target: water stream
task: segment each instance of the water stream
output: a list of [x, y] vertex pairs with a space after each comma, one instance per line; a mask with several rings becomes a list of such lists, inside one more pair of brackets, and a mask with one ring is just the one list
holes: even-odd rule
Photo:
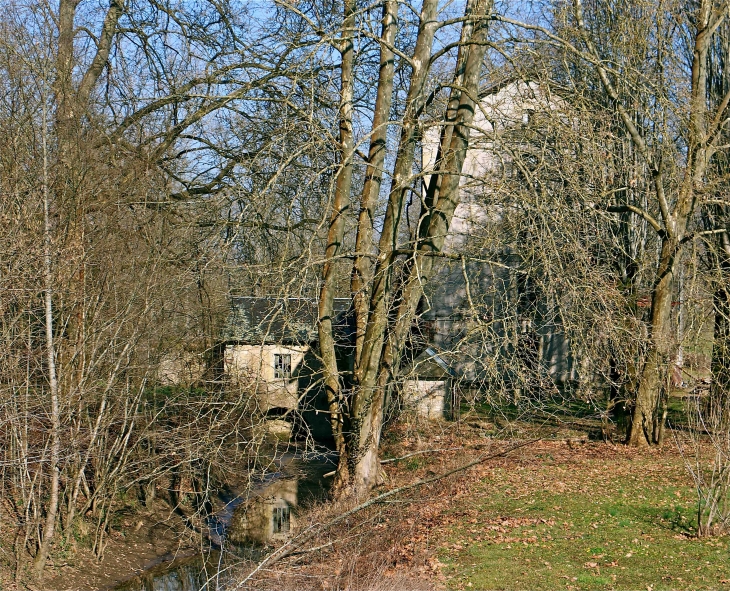
[[194, 555], [150, 565], [143, 573], [114, 587], [114, 591], [222, 591], [229, 587], [226, 575], [228, 565], [237, 558], [255, 559], [262, 555], [266, 544], [285, 540], [295, 532], [297, 527], [297, 510], [326, 497], [329, 480], [322, 476], [334, 469], [336, 458], [330, 451], [288, 453], [275, 458], [276, 471], [270, 472], [250, 486], [238, 489], [234, 487], [220, 495], [220, 508], [208, 518], [208, 547]]

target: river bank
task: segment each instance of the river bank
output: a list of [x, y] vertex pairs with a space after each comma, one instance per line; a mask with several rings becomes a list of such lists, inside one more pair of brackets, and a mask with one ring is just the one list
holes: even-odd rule
[[16, 581], [13, 551], [13, 541], [11, 529], [3, 526], [0, 538], [0, 550], [2, 557], [0, 572], [0, 588], [4, 591], [21, 591], [25, 589], [44, 591], [57, 591], [102, 590], [111, 589], [121, 582], [156, 566], [197, 552], [200, 546], [200, 536], [186, 526], [181, 517], [159, 501], [151, 507], [128, 514], [109, 531], [107, 547], [102, 560], [98, 560], [86, 545], [79, 543], [60, 548], [49, 561], [43, 581], [36, 583], [31, 582], [29, 575], [30, 561], [22, 566], [20, 574], [20, 584]]
[[[452, 425], [433, 425], [430, 433], [406, 428], [388, 435], [392, 440], [383, 450], [394, 459], [384, 465], [389, 480], [376, 493], [399, 492], [368, 505], [331, 527], [321, 526], [353, 506], [324, 507], [308, 518], [306, 526], [319, 524], [321, 534], [283, 560], [267, 564], [244, 588], [259, 591], [294, 589], [305, 591], [338, 590], [364, 591], [497, 589], [506, 591], [539, 590], [685, 590], [726, 588], [730, 581], [730, 537], [703, 538], [696, 535], [695, 521], [697, 497], [682, 454], [672, 442], [655, 449], [638, 449], [603, 441], [592, 441], [563, 429], [541, 432], [528, 426], [519, 434], [524, 446], [501, 455], [499, 450], [509, 450], [516, 442], [485, 436], [489, 426], [485, 421], [476, 428], [459, 429]], [[457, 468], [474, 462], [471, 468], [461, 471]]]
[[261, 546], [285, 537], [271, 530], [271, 514], [278, 503], [287, 509], [279, 511], [287, 519], [279, 525], [288, 531], [294, 518], [289, 508], [303, 507], [326, 496], [328, 483], [322, 476], [336, 465], [328, 448], [301, 448], [293, 444], [281, 449], [266, 461], [266, 469], [257, 473], [242, 474], [239, 481], [229, 483], [211, 495], [212, 514], [202, 519], [196, 519], [197, 526], [157, 497], [148, 507], [131, 503], [117, 521], [109, 527], [104, 555], [99, 561], [86, 545], [74, 539], [56, 550], [48, 564], [43, 581], [34, 583], [30, 576], [30, 560], [16, 573], [13, 563], [13, 540], [8, 529], [0, 529], [0, 590], [47, 589], [57, 591], [132, 589], [159, 586], [155, 580], [163, 580], [170, 571], [175, 579], [182, 565], [208, 560], [225, 541], [231, 549], [234, 543], [243, 549]]
[[[730, 554], [727, 538], [698, 539], [693, 531], [692, 512], [697, 501], [681, 455], [671, 443], [660, 449], [640, 450], [601, 441], [590, 441], [574, 431], [552, 429], [548, 432], [517, 428], [512, 435], [527, 445], [514, 450], [515, 440], [496, 437], [491, 424], [482, 419], [459, 425], [445, 422], [416, 427], [401, 424], [390, 429], [383, 447], [385, 483], [373, 493], [384, 497], [363, 507], [355, 499], [334, 503], [315, 503], [297, 513], [297, 531], [316, 531], [301, 547], [282, 538], [263, 545], [258, 557], [227, 553], [226, 576], [239, 585], [269, 552], [289, 546], [292, 551], [259, 569], [240, 588], [261, 591], [296, 589], [304, 591], [350, 590], [357, 591], [504, 589], [638, 589], [717, 589], [730, 582]], [[113, 536], [107, 559], [92, 570], [89, 562], [55, 566], [60, 576], [48, 580], [43, 589], [95, 589], [89, 584], [123, 568], [129, 546], [139, 549], [153, 528], [142, 527], [136, 532]], [[201, 547], [180, 545], [172, 523], [166, 523], [163, 537], [133, 554], [134, 560], [170, 541], [176, 543], [177, 564], [184, 564], [187, 548], [201, 555]], [[123, 589], [153, 588], [148, 576]], [[144, 572], [171, 572], [169, 565]], [[183, 590], [183, 585], [158, 588]], [[458, 468], [474, 462], [468, 470]], [[56, 580], [66, 585], [54, 587]]]

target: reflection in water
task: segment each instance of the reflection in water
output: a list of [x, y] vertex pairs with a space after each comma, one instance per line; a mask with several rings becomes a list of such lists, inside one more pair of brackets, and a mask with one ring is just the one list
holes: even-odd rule
[[236, 556], [256, 560], [261, 557], [265, 544], [288, 539], [297, 529], [295, 509], [300, 501], [304, 503], [323, 498], [327, 493], [322, 475], [333, 469], [333, 460], [325, 455], [305, 466], [295, 462], [290, 463], [285, 472], [272, 474], [252, 490], [239, 494], [232, 494], [222, 499], [224, 506], [209, 519], [209, 540], [214, 548], [224, 547], [232, 553], [226, 553], [221, 561], [221, 552], [211, 549], [205, 558], [199, 556], [164, 564], [146, 571], [144, 574], [116, 587], [116, 591], [221, 591], [236, 585], [227, 585], [226, 577], [218, 573], [229, 563], [225, 558], [236, 561]]
[[219, 553], [212, 553], [206, 561], [200, 557], [194, 557], [181, 562], [176, 562], [153, 569], [117, 587], [116, 591], [216, 591], [224, 589], [225, 585], [216, 577], [217, 565], [216, 557]]
[[257, 491], [248, 499], [237, 507], [234, 511], [226, 536], [229, 541], [234, 544], [264, 544], [268, 542], [287, 538], [292, 533], [296, 526], [295, 517], [291, 509], [298, 505], [298, 478], [283, 480], [278, 480]]

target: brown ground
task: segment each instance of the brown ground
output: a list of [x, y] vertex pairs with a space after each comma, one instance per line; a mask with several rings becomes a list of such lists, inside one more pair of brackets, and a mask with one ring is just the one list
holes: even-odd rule
[[[56, 552], [54, 560], [50, 561], [43, 581], [39, 583], [22, 583], [18, 586], [4, 564], [0, 574], [0, 590], [13, 591], [24, 589], [50, 591], [89, 591], [109, 589], [160, 563], [194, 554], [196, 550], [196, 536], [184, 526], [181, 519], [161, 506], [154, 510], [123, 521], [110, 535], [102, 561], [97, 560], [89, 549], [80, 547], [65, 553]], [[3, 539], [3, 548], [10, 548]]]
[[[490, 487], [503, 488], [506, 482], [496, 478], [497, 474], [509, 474], [509, 485], [514, 498], [534, 498], [546, 490], [582, 490], [586, 482], [594, 482], [598, 465], [608, 461], [630, 474], [634, 460], [646, 459], [660, 471], [679, 473], [686, 479], [676, 447], [669, 443], [661, 450], [639, 450], [609, 443], [588, 441], [569, 432], [569, 437], [535, 442], [501, 457], [489, 459], [472, 468], [424, 486], [409, 490], [360, 512], [346, 523], [325, 531], [307, 547], [325, 546], [319, 550], [290, 557], [266, 569], [248, 588], [270, 591], [285, 589], [317, 590], [385, 591], [403, 589], [431, 591], [453, 586], [444, 573], [444, 566], [437, 557], [444, 547], [453, 547], [455, 553], [466, 551], [464, 546], [454, 542], [454, 533], [465, 527], [489, 530], [484, 535], [505, 536], [509, 525], [485, 526], [475, 519], [476, 505], [488, 498]], [[445, 430], [434, 438], [404, 427], [385, 450], [397, 456], [430, 449], [447, 450], [428, 454], [421, 454], [385, 465], [388, 477], [384, 490], [441, 474], [478, 458], [510, 447], [515, 443], [485, 438], [479, 427], [457, 429], [444, 425]], [[310, 511], [303, 521], [322, 524], [348, 506]], [[534, 473], [548, 462], [575, 466], [575, 470], [549, 470], [546, 478], [536, 478]]]
[[[628, 466], [638, 454], [655, 455], [657, 459], [678, 455], [675, 447], [668, 443], [663, 450], [640, 451], [605, 442], [588, 442], [572, 433], [552, 433], [557, 439], [537, 441], [503, 456], [485, 460], [474, 467], [435, 482], [409, 490], [357, 513], [347, 522], [325, 529], [300, 552], [266, 568], [244, 588], [280, 590], [294, 589], [323, 591], [345, 589], [368, 591], [407, 589], [418, 591], [442, 589], [448, 584], [436, 551], [448, 543], [452, 530], [462, 523], [477, 495], [485, 495], [484, 485], [500, 469], [506, 469], [516, 477], [514, 494], [529, 495], [544, 487], [572, 486], [570, 473], [554, 472], [555, 482], [536, 481], [529, 476], [535, 467], [544, 463], [546, 456], [576, 465], [587, 465], [591, 460], [611, 458]], [[143, 526], [135, 532], [135, 522], [130, 520], [112, 535], [103, 561], [99, 563], [86, 551], [80, 551], [66, 562], [54, 564], [42, 588], [50, 590], [104, 589], [162, 561], [195, 553], [194, 537], [185, 531], [179, 519], [159, 514], [145, 516]], [[459, 429], [451, 422], [439, 426], [429, 425], [427, 430], [405, 426], [397, 427], [390, 433], [384, 447], [384, 457], [399, 457], [414, 454], [399, 461], [383, 464], [388, 479], [377, 493], [441, 474], [476, 459], [511, 447], [515, 443], [485, 437], [486, 424], [462, 425]], [[319, 527], [356, 503], [350, 502], [312, 508], [299, 517], [299, 525]], [[16, 589], [5, 575], [0, 588], [9, 591]], [[240, 564], [241, 574], [249, 571], [253, 564]], [[523, 432], [522, 439], [527, 440], [531, 435]], [[415, 453], [429, 450], [440, 450], [432, 453]], [[578, 470], [575, 476], [578, 480], [583, 477]]]
[[[384, 591], [402, 589], [422, 591], [444, 588], [446, 580], [441, 571], [442, 565], [435, 555], [442, 535], [458, 517], [453, 514], [492, 466], [527, 461], [537, 456], [545, 445], [572, 453], [573, 446], [561, 441], [536, 444], [513, 452], [504, 458], [495, 458], [473, 468], [421, 487], [410, 489], [385, 503], [376, 505], [356, 514], [345, 524], [323, 531], [318, 539], [308, 544], [308, 548], [325, 545], [324, 549], [291, 557], [269, 568], [251, 583], [251, 588], [270, 590], [295, 589], [318, 591], [341, 590]], [[441, 430], [426, 432], [406, 426], [396, 428], [396, 433], [391, 432], [384, 448], [384, 456], [400, 457], [416, 452], [413, 456], [384, 465], [387, 477], [386, 483], [378, 492], [434, 477], [478, 458], [510, 447], [515, 443], [484, 439], [481, 426], [457, 429], [453, 423], [444, 423]], [[353, 502], [310, 510], [299, 522], [311, 525], [325, 523], [334, 516], [352, 507]], [[435, 453], [416, 453], [434, 449], [441, 450]]]

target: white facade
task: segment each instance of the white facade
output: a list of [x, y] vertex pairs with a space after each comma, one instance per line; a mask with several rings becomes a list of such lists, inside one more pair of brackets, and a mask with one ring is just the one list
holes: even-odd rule
[[[299, 395], [298, 375], [302, 368], [305, 356], [309, 351], [309, 346], [286, 346], [277, 344], [251, 345], [236, 344], [226, 346], [224, 357], [224, 372], [234, 383], [250, 388], [256, 392], [259, 408], [263, 413], [275, 408], [280, 408], [293, 410], [297, 408]], [[283, 373], [281, 367], [277, 368], [277, 356], [288, 361], [289, 370]]]
[[[421, 318], [430, 324], [431, 342], [445, 351], [461, 351], [462, 355], [451, 361], [461, 377], [477, 381], [489, 364], [489, 358], [498, 354], [501, 341], [467, 343], [474, 314], [488, 312], [493, 315], [495, 331], [516, 338], [528, 336], [536, 341], [536, 357], [556, 380], [567, 380], [573, 373], [570, 346], [560, 327], [551, 324], [529, 325], [511, 309], [505, 310], [509, 302], [515, 303], [517, 294], [516, 274], [511, 270], [508, 251], [502, 250], [497, 253], [490, 253], [496, 264], [474, 260], [462, 262], [444, 261], [440, 270], [427, 287], [428, 307]], [[545, 93], [536, 82], [512, 81], [494, 89], [482, 97], [476, 110], [461, 178], [460, 201], [456, 208], [443, 249], [446, 253], [469, 252], [476, 253], [498, 233], [508, 204], [498, 197], [502, 179], [511, 174], [512, 162], [508, 151], [502, 146], [512, 131], [531, 125], [542, 114], [559, 112], [562, 99]], [[439, 146], [441, 127], [427, 129], [424, 137], [422, 159], [425, 178], [434, 169]], [[465, 278], [478, 309], [471, 309]], [[550, 302], [538, 302], [539, 307], [550, 308]]]
[[450, 389], [450, 384], [448, 380], [437, 380], [417, 379], [406, 379], [403, 384], [403, 396], [406, 409], [416, 413], [415, 414], [430, 420], [438, 420], [445, 418], [446, 402]]
[[[488, 211], [479, 203], [468, 197], [468, 187], [472, 179], [482, 179], [495, 176], [505, 165], [508, 156], [499, 147], [499, 135], [504, 129], [527, 124], [534, 113], [554, 109], [553, 102], [545, 98], [537, 83], [519, 81], [507, 84], [500, 89], [483, 97], [475, 113], [470, 135], [469, 144], [462, 171], [461, 184], [464, 188], [460, 202], [456, 208], [444, 246], [444, 252], [450, 252], [466, 243], [471, 235], [477, 234], [487, 226], [500, 220], [500, 212]], [[440, 127], [427, 129], [424, 137], [422, 158], [424, 173], [434, 169], [440, 140]]]

